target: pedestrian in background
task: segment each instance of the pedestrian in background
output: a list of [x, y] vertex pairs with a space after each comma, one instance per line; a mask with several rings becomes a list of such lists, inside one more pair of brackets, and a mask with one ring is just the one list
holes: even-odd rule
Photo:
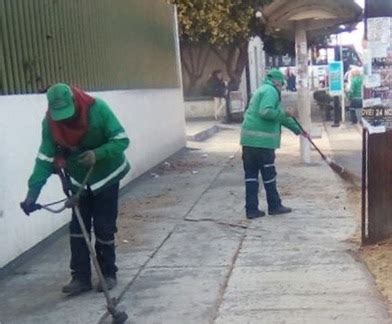
[[224, 109], [226, 105], [226, 100], [227, 88], [226, 84], [223, 79], [223, 74], [221, 70], [214, 70], [208, 81], [208, 85], [209, 91], [211, 95], [214, 99], [214, 117], [217, 121], [221, 113]]
[[295, 92], [296, 90], [296, 77], [294, 73], [289, 69], [291, 68], [287, 68], [286, 73], [286, 85], [287, 91]]
[[241, 134], [241, 144], [243, 148], [243, 165], [245, 173], [246, 205], [245, 204], [246, 216], [249, 219], [265, 216], [265, 213], [258, 208], [259, 204], [258, 198], [259, 188], [259, 172], [261, 174], [267, 198], [268, 208], [269, 215], [274, 215], [290, 213], [291, 209], [283, 206], [277, 188], [277, 175], [275, 167], [275, 150], [280, 147], [281, 137], [281, 126], [285, 126], [298, 135], [301, 134], [301, 130], [294, 120], [292, 111], [284, 111], [281, 102], [281, 92], [284, 85], [285, 76], [277, 69], [272, 69], [267, 75], [266, 79], [262, 85], [255, 93], [252, 97], [248, 108], [245, 114]]

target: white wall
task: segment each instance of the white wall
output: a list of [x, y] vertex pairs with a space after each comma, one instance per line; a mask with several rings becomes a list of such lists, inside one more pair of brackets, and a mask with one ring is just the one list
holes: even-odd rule
[[186, 119], [201, 118], [214, 118], [214, 102], [211, 98], [211, 100], [189, 101], [185, 101], [184, 103], [185, 115]]
[[251, 93], [254, 93], [260, 85], [265, 76], [265, 53], [263, 49], [264, 45], [262, 41], [259, 37], [255, 37], [250, 40], [248, 49], [249, 57], [249, 69], [250, 75]]
[[[240, 92], [241, 90], [243, 98], [245, 104], [246, 106], [246, 104], [248, 100], [247, 80], [246, 79], [246, 72], [245, 68], [242, 74], [239, 89]], [[244, 108], [245, 109], [247, 107], [244, 107]]]
[[[54, 215], [43, 211], [39, 211], [29, 217], [25, 216], [19, 208], [19, 203], [24, 199], [27, 189], [27, 181], [32, 170], [40, 141], [41, 125], [46, 109], [46, 99], [44, 95], [22, 95], [20, 96], [0, 96], [0, 133], [1, 137], [0, 180], [0, 268], [22, 253], [29, 249], [69, 221], [69, 212], [59, 215]], [[131, 140], [131, 145], [126, 153], [132, 165], [131, 173], [126, 177], [124, 184], [129, 182], [180, 149], [185, 146], [185, 126], [184, 109], [181, 89], [164, 89], [162, 90], [140, 90], [100, 92], [91, 94], [107, 101], [124, 126]], [[39, 202], [50, 202], [62, 197], [61, 189], [57, 178], [53, 176], [44, 189]]]

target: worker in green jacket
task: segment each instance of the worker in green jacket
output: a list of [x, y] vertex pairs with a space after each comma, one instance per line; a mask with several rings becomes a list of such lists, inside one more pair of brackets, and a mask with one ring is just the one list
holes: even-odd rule
[[[95, 246], [98, 260], [109, 289], [113, 288], [117, 284], [115, 258], [115, 239], [114, 235], [117, 230], [116, 223], [118, 207], [119, 181], [130, 171], [130, 166], [125, 156], [124, 152], [129, 145], [129, 140], [123, 128], [106, 103], [101, 99], [92, 97], [80, 90], [63, 83], [58, 83], [47, 90], [48, 110], [42, 124], [42, 140], [36, 160], [34, 170], [28, 182], [28, 193], [26, 199], [21, 204], [23, 211], [28, 215], [32, 212], [42, 188], [50, 176], [55, 173], [57, 168], [63, 167], [69, 175], [73, 193], [78, 192], [88, 172], [92, 167], [92, 172], [80, 198], [79, 205], [86, 228], [90, 233], [93, 226], [96, 241]], [[74, 211], [70, 222], [71, 268], [72, 279], [70, 283], [63, 287], [63, 292], [70, 295], [76, 295], [92, 289], [89, 251], [85, 242]], [[98, 286], [98, 291], [102, 291], [102, 287]]]
[[247, 110], [245, 114], [241, 132], [241, 144], [243, 148], [243, 163], [245, 174], [246, 196], [246, 217], [249, 219], [265, 216], [264, 212], [259, 210], [258, 206], [259, 178], [259, 173], [261, 173], [266, 192], [269, 215], [275, 215], [282, 214], [291, 212], [291, 209], [283, 206], [277, 189], [276, 179], [277, 175], [275, 167], [275, 150], [280, 147], [281, 137], [281, 125], [285, 126], [298, 135], [301, 134], [301, 130], [292, 117], [293, 115], [291, 111], [284, 111], [281, 102], [281, 93], [284, 83], [284, 75], [277, 69], [272, 69], [268, 74], [266, 79], [260, 88], [256, 91], [252, 97]]
[[348, 97], [350, 101], [350, 115], [352, 124], [357, 124], [361, 119], [363, 103], [362, 89], [363, 87], [363, 78], [359, 69], [353, 69], [351, 72], [351, 76], [350, 89], [348, 93]]

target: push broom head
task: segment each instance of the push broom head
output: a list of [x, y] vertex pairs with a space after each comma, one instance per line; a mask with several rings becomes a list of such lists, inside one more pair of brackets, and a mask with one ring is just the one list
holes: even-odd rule
[[120, 311], [116, 311], [113, 315], [112, 313], [112, 324], [123, 324], [127, 321], [128, 317], [128, 315], [124, 312]]
[[340, 165], [335, 162], [330, 158], [324, 155], [322, 156], [331, 169], [341, 177], [346, 180], [347, 177], [350, 177], [346, 172], [343, 166]]
[[333, 171], [341, 176], [345, 173], [344, 167], [341, 166], [333, 161], [332, 160], [329, 164], [330, 166]]

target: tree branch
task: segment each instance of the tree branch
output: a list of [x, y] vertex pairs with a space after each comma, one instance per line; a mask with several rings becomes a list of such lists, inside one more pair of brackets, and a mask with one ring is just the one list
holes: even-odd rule
[[191, 63], [191, 66], [192, 74], [195, 74], [196, 70], [195, 65], [193, 53], [193, 50], [194, 46], [190, 46], [189, 49], [189, 55]]
[[[200, 48], [200, 49], [198, 61], [198, 70], [197, 75], [199, 78], [202, 77], [204, 71], [211, 51], [210, 52], [210, 48], [208, 46], [204, 46]], [[204, 55], [204, 59], [203, 57]]]
[[196, 68], [196, 74], [199, 75], [201, 74], [200, 69], [201, 58], [203, 54], [203, 49], [202, 45], [199, 45], [197, 49], [198, 50]]
[[214, 53], [222, 62], [227, 63], [225, 62], [229, 59], [227, 58], [225, 59], [221, 52], [222, 51], [220, 51], [213, 45], [211, 45], [211, 48]]
[[235, 72], [233, 66], [235, 61], [236, 51], [237, 50], [236, 46], [232, 45], [228, 48], [228, 58], [225, 63], [226, 63], [226, 68], [230, 78], [233, 79], [235, 79]]
[[203, 67], [203, 72], [204, 70], [206, 65], [209, 57], [210, 57], [211, 50], [210, 47], [207, 47], [206, 52], [206, 54], [202, 64], [204, 65], [202, 65]]
[[182, 47], [181, 49], [181, 53], [182, 61], [184, 67], [189, 77], [192, 73], [191, 68], [189, 65], [189, 64], [186, 59], [186, 47]]

